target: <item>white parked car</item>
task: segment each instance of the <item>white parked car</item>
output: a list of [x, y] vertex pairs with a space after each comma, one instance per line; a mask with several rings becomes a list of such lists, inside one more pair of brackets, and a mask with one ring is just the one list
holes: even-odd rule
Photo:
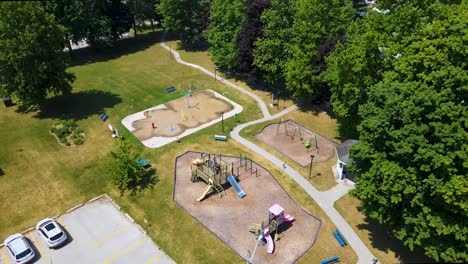
[[46, 218], [37, 223], [36, 228], [41, 236], [47, 243], [50, 249], [58, 246], [62, 244], [67, 240], [67, 236], [63, 229], [61, 227], [55, 220], [50, 218]]
[[12, 235], [5, 239], [4, 244], [7, 248], [10, 254], [17, 264], [18, 263], [26, 263], [31, 260], [35, 257], [35, 254], [33, 250], [24, 236], [18, 233], [13, 235]]

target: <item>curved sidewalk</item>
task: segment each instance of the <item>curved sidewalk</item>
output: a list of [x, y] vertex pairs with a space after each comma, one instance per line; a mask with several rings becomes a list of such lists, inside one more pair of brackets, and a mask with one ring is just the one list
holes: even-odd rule
[[[272, 116], [269, 112], [267, 106], [257, 95], [222, 78], [216, 79], [255, 99], [262, 111], [264, 117], [260, 119], [239, 125], [232, 130], [230, 134], [232, 138], [251, 150], [267, 159], [287, 174], [311, 196], [327, 215], [348, 241], [349, 244], [357, 254], [358, 258], [358, 263], [373, 263], [374, 256], [346, 221], [333, 206], [334, 202], [346, 194], [346, 193], [354, 187], [348, 185], [340, 184], [325, 192], [320, 192], [306, 179], [296, 171], [288, 166], [283, 170], [283, 161], [250, 141], [243, 138], [239, 135], [241, 130], [248, 126], [274, 119], [284, 115], [298, 108], [294, 105]], [[214, 73], [198, 65], [186, 62], [181, 59], [179, 53], [165, 45], [163, 38], [160, 45], [173, 54], [177, 62], [200, 70], [213, 77], [215, 77]]]

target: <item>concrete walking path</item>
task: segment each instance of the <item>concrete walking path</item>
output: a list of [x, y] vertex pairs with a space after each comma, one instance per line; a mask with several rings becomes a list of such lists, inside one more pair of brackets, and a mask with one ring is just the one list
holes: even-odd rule
[[[269, 112], [266, 104], [257, 95], [222, 78], [217, 78], [220, 82], [224, 83], [245, 94], [250, 96], [256, 100], [263, 113], [263, 118], [239, 125], [230, 132], [230, 136], [241, 144], [267, 159], [287, 174], [311, 196], [327, 215], [345, 237], [350, 245], [356, 253], [358, 257], [358, 263], [368, 264], [373, 263], [374, 256], [347, 222], [338, 212], [334, 207], [334, 202], [346, 194], [353, 186], [341, 183], [337, 185], [329, 190], [323, 192], [319, 191], [306, 179], [295, 170], [288, 166], [283, 168], [284, 161], [283, 161], [252, 142], [244, 138], [239, 135], [240, 131], [246, 127], [274, 119], [282, 116], [296, 109], [296, 104], [272, 116]], [[179, 53], [165, 45], [164, 36], [160, 44], [174, 55], [177, 62], [200, 70], [213, 77], [215, 77], [214, 73], [198, 65], [186, 62], [181, 59]]]

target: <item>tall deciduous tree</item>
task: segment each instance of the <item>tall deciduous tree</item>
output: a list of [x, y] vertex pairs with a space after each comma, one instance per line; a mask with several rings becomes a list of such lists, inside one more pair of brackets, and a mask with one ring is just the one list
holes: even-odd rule
[[46, 13], [42, 5], [38, 2], [2, 2], [0, 7], [0, 93], [4, 96], [16, 96], [21, 104], [26, 107], [38, 106], [46, 97], [50, 93], [56, 94], [67, 93], [71, 91], [70, 82], [74, 81], [74, 76], [66, 71], [67, 65], [63, 49], [64, 29], [55, 20], [53, 15]]
[[[457, 5], [442, 5], [435, 3], [427, 9], [434, 17], [421, 17], [422, 20], [430, 19], [431, 23], [421, 23], [411, 32], [400, 38], [398, 42], [384, 50], [382, 56], [384, 61], [391, 61], [392, 67], [382, 73], [382, 80], [367, 89], [367, 103], [360, 108], [359, 113], [362, 120], [359, 130], [361, 140], [351, 151], [355, 163], [352, 169], [359, 175], [355, 193], [361, 201], [366, 214], [391, 228], [395, 236], [411, 249], [417, 245], [422, 247], [427, 255], [438, 261], [455, 262], [468, 262], [468, 226], [468, 111], [468, 67], [466, 63], [468, 57], [467, 44], [468, 28], [467, 4]], [[391, 11], [398, 12], [400, 6]]]
[[343, 34], [350, 23], [354, 13], [351, 0], [334, 0], [330, 1], [326, 0], [298, 0], [295, 6], [295, 14], [293, 28], [294, 36], [291, 47], [292, 57], [286, 62], [285, 72], [286, 86], [293, 92], [294, 96], [301, 98], [313, 95], [318, 95], [319, 90], [318, 81], [319, 81], [320, 67], [316, 63], [315, 58], [320, 55], [318, 48], [322, 44], [330, 39]]
[[210, 24], [206, 32], [207, 38], [210, 44], [210, 48], [209, 53], [216, 65], [223, 68], [232, 69], [235, 67], [238, 54], [238, 37], [246, 18], [246, 0], [234, 0], [230, 1], [218, 0], [214, 0], [211, 2], [210, 13]]
[[265, 80], [277, 89], [284, 87], [284, 73], [286, 62], [291, 58], [291, 50], [290, 46], [294, 35], [292, 28], [293, 23], [294, 11], [291, 7], [296, 0], [271, 0], [271, 7], [266, 10], [261, 17], [261, 20], [264, 25], [264, 32], [263, 36], [255, 42], [254, 57], [253, 63], [260, 69]]
[[202, 33], [206, 26], [203, 19], [208, 11], [210, 2], [206, 0], [195, 1], [191, 0], [161, 0], [159, 4], [156, 7], [157, 12], [162, 15], [162, 26], [179, 34], [183, 46], [190, 47], [196, 45], [199, 40], [201, 39]]
[[239, 35], [238, 46], [239, 47], [236, 66], [239, 70], [243, 72], [251, 72], [254, 66], [253, 63], [253, 56], [254, 44], [257, 39], [263, 35], [263, 24], [260, 19], [263, 12], [266, 8], [270, 7], [271, 3], [270, 0], [249, 0], [247, 6], [246, 17], [246, 21]]

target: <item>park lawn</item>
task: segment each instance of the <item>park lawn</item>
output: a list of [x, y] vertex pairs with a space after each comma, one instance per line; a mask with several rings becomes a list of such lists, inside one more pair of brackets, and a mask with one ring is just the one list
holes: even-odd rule
[[[269, 107], [272, 100], [271, 92], [267, 91], [263, 91], [263, 87], [269, 86], [260, 82], [255, 84], [247, 84], [246, 81], [247, 81], [246, 76], [240, 75], [236, 75], [230, 76], [225, 73], [221, 71], [217, 70], [216, 72], [217, 76], [221, 77], [241, 87], [254, 93], [261, 98], [264, 103], [267, 104], [270, 114], [274, 114], [280, 112], [295, 103], [291, 98], [282, 98], [279, 101], [275, 99], [275, 103], [278, 103], [278, 105], [273, 107]], [[166, 42], [167, 45], [174, 49], [178, 51], [181, 57], [184, 61], [196, 64], [201, 66], [210, 71], [214, 73], [216, 67], [214, 63], [211, 59], [207, 51], [191, 51], [185, 50], [181, 48], [179, 42], [175, 40], [171, 40]]]
[[367, 218], [359, 209], [361, 205], [361, 201], [351, 195], [347, 194], [335, 202], [334, 206], [355, 231], [364, 243], [379, 260], [382, 263], [431, 263], [436, 262], [425, 256], [422, 249], [418, 248], [412, 252], [404, 246], [402, 242], [393, 237], [390, 233], [387, 227]]
[[[284, 120], [291, 119], [333, 141], [340, 143], [337, 134], [337, 127], [336, 120], [331, 118], [324, 112], [313, 109], [305, 109], [299, 108], [279, 118], [254, 125], [247, 127], [241, 131], [241, 135], [253, 142], [282, 160], [286, 161], [286, 164], [293, 168], [306, 178], [309, 176], [309, 166], [303, 167], [280, 152], [272, 148], [266, 144], [256, 139], [254, 135], [262, 130], [266, 125], [279, 122], [283, 119]], [[311, 184], [320, 191], [325, 191], [335, 186], [336, 182], [333, 173], [332, 168], [336, 163], [337, 159], [336, 154], [332, 159], [322, 162], [314, 162], [312, 170], [312, 176], [310, 180]]]
[[[219, 123], [182, 139], [181, 143], [173, 143], [158, 149], [147, 149], [119, 123], [122, 118], [137, 111], [180, 97], [183, 90], [191, 83], [200, 88], [210, 88], [220, 92], [229, 91], [231, 99], [244, 106], [244, 112], [236, 119], [230, 118], [225, 121], [226, 132], [240, 122], [245, 122], [262, 117], [254, 100], [217, 82], [197, 70], [175, 63], [158, 44], [158, 34], [151, 34], [137, 38], [121, 41], [115, 49], [97, 54], [84, 50], [75, 53], [80, 62], [69, 70], [77, 75], [73, 94], [51, 98], [43, 112], [18, 114], [13, 107], [0, 111], [0, 137], [4, 139], [0, 153], [0, 167], [5, 173], [0, 179], [0, 210], [0, 238], [32, 226], [40, 219], [62, 213], [67, 209], [88, 199], [107, 192], [142, 224], [151, 236], [176, 262], [189, 263], [233, 263], [245, 262], [172, 201], [174, 161], [177, 156], [189, 150], [237, 155], [242, 152], [252, 157], [255, 161], [271, 170], [292, 197], [324, 223], [316, 245], [302, 258], [303, 263], [316, 262], [323, 258], [339, 254], [348, 263], [354, 263], [357, 259], [355, 254], [350, 248], [343, 250], [334, 243], [330, 231], [335, 227], [309, 196], [287, 176], [282, 174], [261, 157], [257, 157], [234, 141], [224, 142], [214, 142], [211, 135], [221, 133]], [[143, 157], [153, 163], [157, 171], [157, 184], [135, 195], [126, 194], [122, 196], [111, 185], [106, 172], [106, 165], [109, 159], [109, 152], [114, 146], [107, 124], [100, 121], [98, 116], [104, 111], [110, 115], [109, 123], [118, 127], [122, 135], [143, 151]], [[75, 147], [63, 147], [47, 132], [55, 120], [75, 118], [85, 132], [85, 144]], [[178, 91], [167, 95], [164, 87], [177, 85]], [[152, 225], [143, 225], [145, 218]]]

